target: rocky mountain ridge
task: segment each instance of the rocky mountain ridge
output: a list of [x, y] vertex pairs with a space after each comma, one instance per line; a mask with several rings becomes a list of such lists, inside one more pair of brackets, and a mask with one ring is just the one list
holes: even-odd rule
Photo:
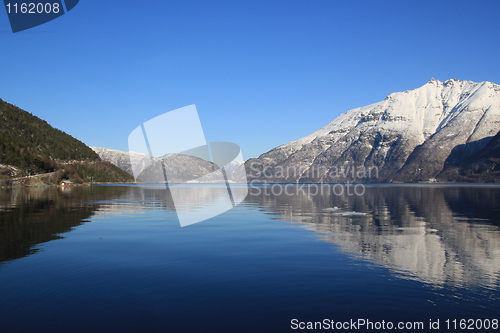
[[[323, 182], [327, 183], [346, 182], [414, 182], [459, 181], [457, 177], [438, 178], [445, 167], [445, 163], [454, 150], [455, 165], [466, 161], [483, 148], [500, 131], [500, 85], [487, 81], [478, 83], [453, 79], [442, 82], [432, 78], [428, 83], [417, 89], [389, 94], [383, 101], [348, 111], [335, 119], [331, 123], [307, 136], [275, 148], [255, 159], [251, 159], [246, 162], [247, 177], [251, 180], [266, 182]], [[463, 149], [455, 149], [463, 144]]]

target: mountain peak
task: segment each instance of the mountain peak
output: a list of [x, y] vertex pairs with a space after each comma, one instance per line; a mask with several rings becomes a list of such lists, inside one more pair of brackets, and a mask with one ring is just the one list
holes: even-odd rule
[[426, 83], [431, 84], [441, 84], [442, 82], [438, 80], [433, 77], [434, 78], [432, 78]]
[[[467, 145], [464, 155], [459, 157], [467, 159], [478, 149], [482, 148], [499, 130], [500, 118], [500, 86], [490, 82], [477, 82], [453, 79], [442, 82], [433, 78], [428, 83], [421, 87], [408, 91], [392, 93], [383, 101], [347, 111], [322, 128], [300, 139], [280, 146], [262, 155], [249, 163], [260, 163], [262, 168], [289, 168], [302, 171], [297, 177], [288, 179], [259, 179], [260, 181], [341, 182], [355, 182], [428, 181], [437, 177], [451, 151], [458, 145]], [[369, 179], [358, 179], [354, 176], [345, 174], [338, 178], [332, 170], [346, 169], [348, 165], [352, 168], [376, 168], [381, 172]], [[248, 175], [249, 179], [256, 178], [252, 175]]]

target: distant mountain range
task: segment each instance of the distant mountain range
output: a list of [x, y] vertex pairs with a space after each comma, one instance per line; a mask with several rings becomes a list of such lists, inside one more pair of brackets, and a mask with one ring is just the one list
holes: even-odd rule
[[45, 121], [19, 108], [0, 99], [0, 179], [5, 181], [30, 175], [51, 173], [52, 176], [50, 182], [57, 182], [62, 179], [69, 179], [77, 183], [90, 182], [122, 182], [134, 180], [130, 175], [108, 162], [102, 161], [99, 156], [82, 142], [63, 132], [51, 126]]
[[[203, 182], [218, 182], [221, 180], [210, 175], [219, 168], [216, 164], [194, 156], [179, 154], [167, 154], [161, 157], [153, 158], [146, 154], [134, 152], [129, 152], [106, 148], [98, 147], [90, 147], [104, 160], [110, 162], [132, 175], [133, 175], [133, 166], [139, 170], [144, 170], [139, 177], [140, 180], [147, 182], [164, 182], [165, 180], [161, 164], [165, 167], [166, 174], [171, 175], [167, 182], [172, 183], [196, 182], [196, 179], [203, 177]], [[225, 166], [225, 171], [228, 181], [234, 182], [238, 180], [235, 177], [237, 169], [243, 164], [233, 160], [229, 165]], [[151, 162], [153, 160], [153, 167], [147, 167]]]
[[305, 137], [277, 147], [245, 163], [249, 180], [264, 182], [323, 182], [327, 183], [352, 182], [500, 182], [499, 160], [500, 100], [500, 86], [491, 82], [475, 82], [452, 79], [444, 82], [432, 79], [428, 83], [414, 90], [392, 93], [380, 102], [348, 111], [338, 117], [329, 124]]

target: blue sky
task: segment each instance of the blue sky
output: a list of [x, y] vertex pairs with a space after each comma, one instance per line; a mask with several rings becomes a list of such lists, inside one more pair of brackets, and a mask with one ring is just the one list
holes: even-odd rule
[[327, 124], [341, 113], [353, 108], [377, 102], [392, 92], [417, 88], [433, 77], [442, 81], [452, 78], [500, 83], [500, 26], [498, 20], [500, 1], [356, 1], [296, 1], [250, 1], [82, 0], [73, 10], [60, 18], [29, 30], [12, 34], [5, 11], [0, 10], [0, 98], [30, 112], [89, 145], [126, 150], [128, 134], [140, 124], [165, 112], [195, 103], [208, 141], [227, 141], [239, 144], [245, 158], [255, 157], [278, 145], [297, 139]]

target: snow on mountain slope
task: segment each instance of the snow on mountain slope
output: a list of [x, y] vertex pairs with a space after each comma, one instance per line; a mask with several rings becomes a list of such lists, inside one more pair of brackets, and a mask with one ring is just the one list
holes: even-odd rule
[[247, 161], [247, 168], [250, 178], [273, 182], [281, 182], [298, 181], [302, 182], [389, 181], [430, 181], [443, 169], [444, 163], [454, 147], [461, 144], [478, 142], [477, 148], [470, 144], [471, 149], [463, 156], [469, 156], [486, 145], [489, 138], [494, 136], [500, 128], [500, 86], [490, 82], [479, 83], [454, 79], [443, 82], [433, 79], [418, 89], [393, 93], [380, 102], [351, 110], [341, 115], [324, 127], [303, 138], [280, 146], [254, 159]]

